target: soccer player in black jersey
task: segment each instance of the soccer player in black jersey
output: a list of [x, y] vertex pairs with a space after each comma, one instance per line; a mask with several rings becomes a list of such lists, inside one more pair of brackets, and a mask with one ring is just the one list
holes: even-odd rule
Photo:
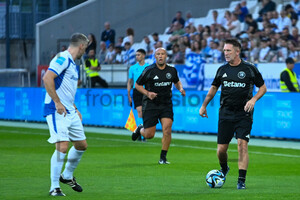
[[[258, 100], [265, 94], [267, 90], [262, 77], [260, 73], [254, 65], [245, 61], [240, 58], [241, 44], [235, 39], [227, 39], [223, 50], [227, 63], [221, 66], [217, 71], [215, 78], [209, 91], [199, 111], [200, 116], [204, 117], [208, 117], [206, 108], [208, 104], [214, 97], [219, 87], [221, 86], [221, 93], [218, 128], [218, 143], [217, 154], [221, 168], [221, 170], [224, 174], [226, 176], [229, 170], [227, 163], [228, 157], [227, 151], [229, 146], [229, 144], [235, 133], [238, 143], [238, 154], [239, 156], [238, 161], [239, 173], [237, 189], [245, 189], [245, 180], [249, 161], [248, 150], [248, 144], [252, 127], [254, 106], [257, 100]], [[253, 97], [253, 91], [254, 85], [259, 88], [258, 92]]]
[[162, 141], [162, 148], [160, 157], [159, 164], [169, 164], [166, 158], [167, 152], [169, 148], [171, 141], [171, 129], [173, 121], [173, 115], [172, 92], [172, 83], [174, 83], [175, 87], [180, 91], [183, 96], [185, 96], [185, 90], [183, 89], [181, 81], [179, 80], [177, 70], [173, 67], [166, 64], [167, 54], [165, 48], [157, 48], [155, 52], [156, 63], [153, 64], [145, 68], [143, 72], [136, 82], [135, 88], [145, 96], [143, 96], [142, 107], [143, 125], [139, 125], [137, 129], [133, 132], [132, 136], [132, 140], [136, 140], [140, 135], [144, 136], [146, 139], [150, 139], [154, 137], [156, 130], [156, 125], [159, 119], [162, 125], [163, 136]]

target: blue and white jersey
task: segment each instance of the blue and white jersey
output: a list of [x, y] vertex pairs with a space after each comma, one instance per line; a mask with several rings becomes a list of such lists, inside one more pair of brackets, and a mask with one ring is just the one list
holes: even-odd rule
[[125, 51], [122, 52], [124, 64], [127, 64], [132, 65], [136, 62], [135, 57], [135, 53], [134, 49], [130, 48], [129, 50]]
[[129, 74], [128, 78], [131, 79], [133, 79], [133, 88], [135, 88], [135, 84], [137, 80], [142, 73], [144, 69], [148, 66], [150, 65], [147, 63], [146, 63], [142, 66], [139, 65], [139, 63], [134, 64], [136, 65], [131, 66], [129, 70]]
[[[77, 88], [78, 77], [79, 77], [77, 68], [75, 63], [70, 53], [66, 50], [57, 54], [51, 61], [48, 70], [53, 72], [58, 76], [54, 79], [56, 92], [61, 102], [65, 106], [67, 113], [71, 113], [75, 112], [74, 103], [75, 96]], [[44, 116], [55, 113], [56, 111], [55, 104], [47, 92], [45, 98], [44, 104], [45, 102], [44, 111]]]

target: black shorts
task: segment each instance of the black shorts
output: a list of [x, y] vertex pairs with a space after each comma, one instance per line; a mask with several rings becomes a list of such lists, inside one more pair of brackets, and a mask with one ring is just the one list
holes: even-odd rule
[[[143, 105], [142, 112], [143, 110], [143, 124], [144, 128], [147, 128], [155, 126], [160, 121], [157, 121], [162, 119], [160, 118], [170, 118], [173, 122], [173, 107], [172, 103], [168, 104], [162, 104], [154, 106], [156, 104], [150, 103], [153, 105], [149, 105], [149, 103], [150, 102], [145, 102]], [[146, 104], [148, 103], [148, 105]]]
[[232, 120], [233, 119], [219, 119], [218, 126], [218, 144], [229, 144], [235, 133], [235, 135], [236, 139], [240, 138], [249, 142], [250, 137], [250, 133], [252, 128], [253, 119], [249, 117], [250, 118], [244, 118]]
[[143, 94], [138, 91], [138, 90], [134, 88], [133, 91], [133, 98], [134, 106], [135, 110], [137, 108], [135, 107], [142, 106], [142, 104]]

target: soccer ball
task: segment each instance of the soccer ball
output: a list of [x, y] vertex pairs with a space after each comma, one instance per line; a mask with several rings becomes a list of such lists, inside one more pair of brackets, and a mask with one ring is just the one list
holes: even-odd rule
[[221, 188], [223, 185], [225, 181], [225, 177], [223, 173], [218, 170], [211, 170], [211, 172], [210, 170], [206, 176], [206, 183], [209, 187], [214, 188]]

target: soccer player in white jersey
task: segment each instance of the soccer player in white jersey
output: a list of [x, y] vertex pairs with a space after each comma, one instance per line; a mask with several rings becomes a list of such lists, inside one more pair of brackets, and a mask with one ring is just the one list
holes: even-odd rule
[[[56, 149], [51, 158], [51, 169], [50, 176], [51, 180], [50, 195], [53, 196], [65, 196], [65, 195], [60, 188], [59, 181], [72, 187], [72, 189], [78, 192], [82, 192], [82, 187], [77, 183], [73, 173], [77, 166], [83, 154], [87, 147], [86, 137], [85, 136], [82, 123], [82, 117], [80, 113], [77, 109], [74, 101], [77, 88], [78, 74], [74, 60], [81, 58], [87, 48], [88, 40], [84, 34], [78, 33], [74, 33], [71, 37], [68, 49], [59, 53], [51, 60], [50, 65], [43, 79], [47, 93], [45, 98], [44, 115], [47, 121], [50, 133], [49, 143], [56, 144]], [[61, 173], [70, 140], [73, 144], [68, 153], [67, 160], [63, 173]]]

